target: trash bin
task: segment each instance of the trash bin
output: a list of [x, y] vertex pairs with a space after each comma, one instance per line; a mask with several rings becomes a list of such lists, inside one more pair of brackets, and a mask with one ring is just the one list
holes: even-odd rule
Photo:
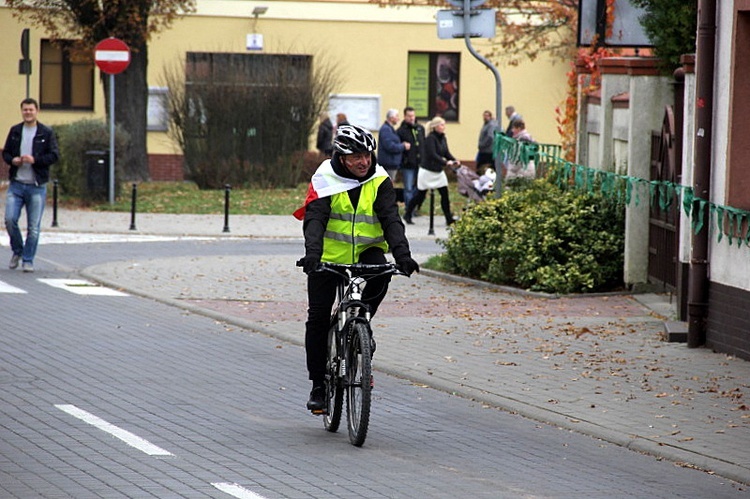
[[109, 180], [109, 156], [107, 151], [93, 150], [85, 151], [85, 167], [87, 194], [90, 199], [103, 201], [108, 199]]

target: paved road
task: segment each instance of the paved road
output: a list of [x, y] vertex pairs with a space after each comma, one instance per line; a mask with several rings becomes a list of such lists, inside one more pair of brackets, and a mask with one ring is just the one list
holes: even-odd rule
[[[563, 370], [570, 386], [602, 374], [568, 371], [558, 352], [565, 335], [542, 339], [543, 325], [526, 332], [523, 320], [507, 321], [503, 332], [487, 329], [486, 319], [497, 312], [490, 305], [502, 304], [507, 318], [544, 313], [540, 302], [530, 302], [424, 276], [396, 281], [379, 325], [375, 402], [369, 437], [363, 449], [352, 448], [345, 435], [324, 432], [321, 421], [303, 410], [308, 390], [301, 346], [301, 278], [288, 263], [299, 255], [299, 241], [195, 239], [141, 243], [47, 244], [35, 275], [0, 270], [0, 281], [26, 293], [2, 293], [0, 341], [0, 492], [2, 497], [555, 497], [747, 497], [743, 485], [556, 426], [544, 424], [498, 409], [508, 402], [491, 403], [502, 395], [548, 411], [558, 405], [560, 415], [576, 405], [552, 374]], [[597, 412], [639, 402], [628, 376], [600, 381], [600, 400], [619, 390], [621, 395], [597, 403]], [[609, 318], [590, 318], [589, 333], [581, 333], [581, 356], [591, 347], [611, 357], [602, 367], [617, 367], [617, 339], [593, 333]], [[128, 296], [74, 294], [97, 289], [72, 281], [60, 288], [38, 279], [79, 279], [84, 274], [118, 282]], [[635, 324], [654, 331], [659, 323], [630, 301], [611, 299], [624, 325]], [[658, 347], [638, 333], [645, 367], [655, 368], [646, 350]], [[563, 331], [572, 315], [540, 318]], [[564, 312], [586, 315], [586, 304], [566, 302]], [[469, 304], [491, 307], [479, 315]], [[214, 310], [215, 318], [191, 312]], [[655, 355], [669, 362], [670, 352], [660, 353]], [[468, 320], [482, 326], [463, 329]], [[665, 431], [655, 423], [653, 433]]]

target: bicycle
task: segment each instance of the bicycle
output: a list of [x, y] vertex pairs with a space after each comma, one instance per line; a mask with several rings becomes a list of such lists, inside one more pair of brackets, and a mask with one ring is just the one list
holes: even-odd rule
[[407, 275], [394, 263], [380, 264], [343, 264], [321, 263], [317, 271], [330, 271], [341, 277], [337, 285], [336, 298], [327, 339], [327, 356], [325, 382], [325, 392], [326, 400], [325, 409], [314, 414], [322, 414], [325, 429], [330, 432], [338, 431], [343, 411], [344, 394], [346, 393], [348, 430], [349, 440], [355, 446], [362, 446], [366, 438], [369, 423], [372, 387], [372, 334], [369, 308], [362, 300], [362, 291], [368, 279], [388, 274]]

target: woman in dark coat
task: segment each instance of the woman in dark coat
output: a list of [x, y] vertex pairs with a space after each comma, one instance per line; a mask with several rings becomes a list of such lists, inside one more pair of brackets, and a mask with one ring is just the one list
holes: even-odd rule
[[425, 198], [428, 189], [437, 189], [441, 199], [441, 207], [446, 220], [446, 225], [451, 225], [455, 221], [451, 213], [447, 177], [444, 171], [445, 166], [457, 168], [460, 164], [450, 152], [445, 135], [445, 120], [440, 117], [436, 117], [427, 124], [428, 134], [425, 140], [425, 157], [423, 163], [419, 168], [417, 179], [417, 193], [406, 206], [404, 219], [407, 224], [413, 224], [411, 215], [415, 207], [421, 205]]

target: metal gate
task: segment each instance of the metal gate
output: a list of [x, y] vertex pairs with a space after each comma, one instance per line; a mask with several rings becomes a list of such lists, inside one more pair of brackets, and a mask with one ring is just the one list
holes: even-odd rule
[[[648, 277], [649, 282], [660, 285], [667, 291], [675, 291], [677, 286], [678, 253], [679, 199], [675, 192], [656, 189], [650, 208]], [[666, 106], [661, 132], [653, 131], [651, 145], [650, 179], [671, 182], [679, 185], [681, 173], [681, 160], [676, 138], [681, 136], [682, 131], [676, 129], [674, 112], [672, 106]]]

